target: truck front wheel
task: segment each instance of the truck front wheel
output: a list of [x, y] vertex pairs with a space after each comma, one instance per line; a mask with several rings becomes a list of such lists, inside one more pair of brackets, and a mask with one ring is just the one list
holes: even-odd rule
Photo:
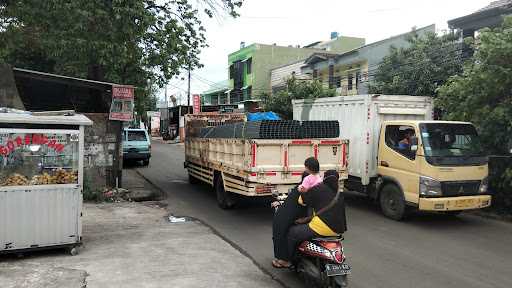
[[230, 209], [234, 207], [235, 203], [235, 202], [230, 192], [225, 191], [225, 189], [223, 181], [222, 176], [219, 175], [216, 179], [215, 184], [215, 189], [217, 198], [218, 206], [223, 209]]
[[384, 186], [380, 193], [380, 197], [379, 198], [381, 209], [384, 215], [394, 220], [401, 221], [406, 215], [406, 210], [407, 208], [405, 204], [405, 200], [403, 194], [399, 188], [393, 184], [388, 184]]

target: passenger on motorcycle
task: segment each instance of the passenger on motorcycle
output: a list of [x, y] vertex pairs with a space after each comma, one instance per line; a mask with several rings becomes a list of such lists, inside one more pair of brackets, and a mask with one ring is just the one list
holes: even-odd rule
[[[292, 190], [288, 198], [283, 205], [284, 209], [281, 211], [278, 210], [274, 217], [273, 230], [274, 250], [275, 258], [271, 264], [276, 268], [287, 268], [291, 266], [296, 252], [297, 246], [303, 241], [317, 237], [337, 236], [347, 231], [346, 222], [344, 197], [342, 193], [338, 194], [338, 199], [334, 202], [339, 186], [338, 182], [339, 176], [338, 172], [334, 170], [329, 170], [324, 173], [323, 183], [310, 188], [307, 192], [301, 193], [296, 188]], [[313, 209], [313, 215], [308, 217], [301, 217], [304, 213], [301, 204]], [[295, 223], [289, 220], [294, 219]], [[280, 212], [290, 212], [288, 213], [278, 213]]]

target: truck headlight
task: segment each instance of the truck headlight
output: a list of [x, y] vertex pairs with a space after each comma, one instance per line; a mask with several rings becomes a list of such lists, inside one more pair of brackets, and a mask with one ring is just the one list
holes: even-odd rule
[[488, 192], [488, 177], [485, 177], [481, 182], [479, 189], [479, 192], [480, 194], [484, 194]]
[[427, 177], [423, 176], [420, 176], [420, 183], [419, 185], [420, 195], [425, 196], [440, 196], [442, 195], [441, 184], [440, 182], [432, 178]]

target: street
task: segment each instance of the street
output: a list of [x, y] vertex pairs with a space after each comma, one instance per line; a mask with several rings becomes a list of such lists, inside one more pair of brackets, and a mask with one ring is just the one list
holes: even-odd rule
[[[347, 205], [348, 230], [345, 236], [345, 251], [353, 270], [350, 280], [350, 287], [484, 287], [512, 287], [512, 278], [509, 273], [512, 269], [512, 224], [483, 218], [474, 215], [464, 214], [455, 218], [437, 215], [417, 215], [404, 222], [397, 222], [384, 217], [376, 205], [368, 202], [362, 197], [350, 194], [346, 197]], [[144, 177], [166, 193], [170, 211], [176, 215], [184, 215], [197, 218], [213, 228], [222, 237], [254, 261], [261, 268], [287, 287], [304, 287], [293, 272], [273, 269], [270, 263], [273, 258], [271, 233], [272, 225], [272, 213], [265, 199], [247, 199], [234, 210], [221, 210], [216, 203], [215, 193], [206, 185], [188, 185], [188, 176], [183, 168], [184, 154], [184, 146], [177, 144], [165, 144], [158, 140], [154, 140], [152, 148], [152, 158], [148, 167], [135, 167]]]

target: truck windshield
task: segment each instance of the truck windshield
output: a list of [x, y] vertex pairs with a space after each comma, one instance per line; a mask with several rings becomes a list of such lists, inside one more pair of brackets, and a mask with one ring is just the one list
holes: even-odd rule
[[488, 161], [480, 143], [478, 135], [474, 126], [470, 124], [450, 123], [425, 123], [420, 125], [421, 136], [423, 144], [426, 159], [431, 165], [450, 166], [477, 165], [484, 165]]

